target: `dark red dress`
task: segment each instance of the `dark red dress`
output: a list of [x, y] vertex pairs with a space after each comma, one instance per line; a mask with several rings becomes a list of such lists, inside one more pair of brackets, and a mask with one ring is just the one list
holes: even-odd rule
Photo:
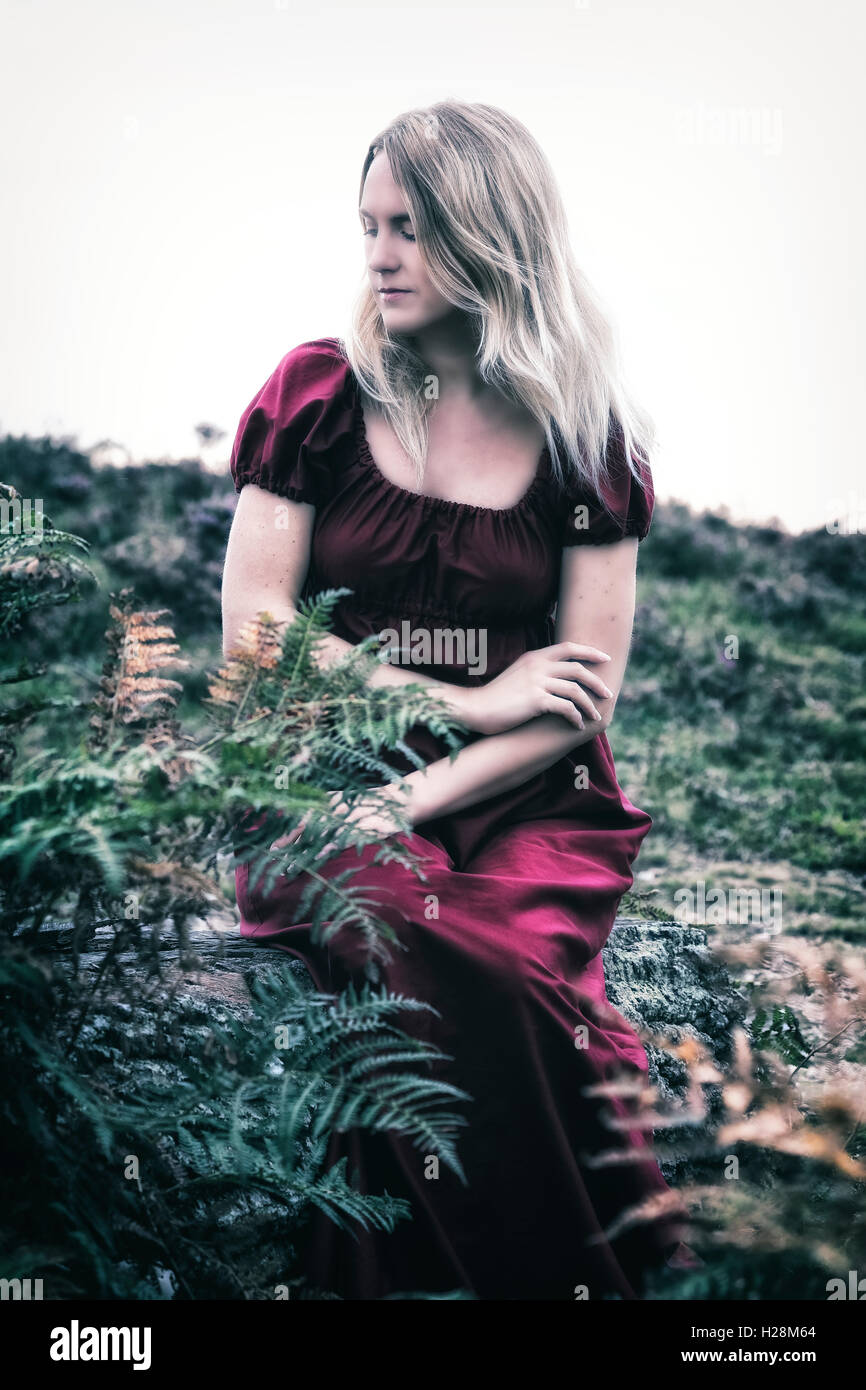
[[[404, 841], [425, 856], [425, 883], [398, 865], [371, 865], [372, 849], [363, 854], [352, 882], [372, 896], [409, 950], [395, 952], [383, 978], [391, 990], [431, 1003], [441, 1014], [402, 1015], [398, 1024], [432, 1040], [453, 1059], [436, 1072], [473, 1096], [457, 1145], [467, 1186], [444, 1165], [431, 1181], [421, 1152], [395, 1136], [352, 1133], [334, 1137], [331, 1158], [347, 1154], [364, 1190], [406, 1196], [415, 1214], [391, 1233], [345, 1237], [326, 1217], [315, 1218], [304, 1270], [319, 1286], [349, 1299], [463, 1288], [481, 1299], [573, 1299], [579, 1285], [593, 1298], [639, 1298], [641, 1273], [678, 1241], [682, 1229], [672, 1217], [609, 1242], [601, 1232], [628, 1204], [668, 1189], [648, 1146], [641, 1160], [594, 1168], [589, 1157], [642, 1138], [607, 1127], [604, 1111], [630, 1115], [626, 1102], [588, 1098], [583, 1090], [626, 1069], [647, 1072], [646, 1052], [632, 1028], [607, 1004], [601, 954], [622, 896], [633, 882], [631, 866], [653, 822], [620, 789], [607, 736], [603, 732], [521, 786], [417, 827]], [[317, 508], [305, 594], [344, 585], [354, 592], [338, 604], [333, 631], [351, 643], [410, 619], [413, 627], [487, 629], [487, 668], [482, 676], [455, 665], [411, 667], [452, 683], [491, 680], [526, 650], [552, 644], [562, 545], [610, 542], [649, 530], [654, 495], [648, 467], [641, 487], [615, 458], [610, 514], [574, 487], [565, 496], [555, 487], [546, 447], [534, 482], [515, 507], [494, 509], [418, 495], [385, 479], [367, 447], [357, 383], [336, 338], [323, 338], [290, 350], [242, 415], [230, 460], [235, 487], [250, 483]], [[313, 946], [308, 924], [294, 920], [303, 882], [280, 879], [268, 897], [249, 887], [246, 865], [235, 874], [242, 934], [303, 959], [319, 989], [341, 990], [353, 975], [352, 955]], [[409, 741], [428, 763], [446, 755], [445, 746], [420, 726]], [[588, 526], [572, 525], [576, 504], [589, 503]], [[345, 871], [346, 857], [338, 856], [327, 871]], [[412, 765], [395, 753], [392, 765], [408, 772]], [[438, 899], [438, 917], [430, 919], [430, 893]]]

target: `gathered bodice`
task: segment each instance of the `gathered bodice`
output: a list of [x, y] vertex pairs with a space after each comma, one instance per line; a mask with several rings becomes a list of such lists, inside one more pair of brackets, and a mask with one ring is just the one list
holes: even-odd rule
[[[337, 339], [325, 338], [302, 344], [285, 357], [243, 414], [232, 451], [231, 470], [237, 491], [250, 481], [288, 499], [310, 502], [317, 507], [304, 597], [329, 588], [350, 588], [335, 610], [334, 632], [352, 642], [381, 631], [418, 633], [411, 665], [427, 674], [459, 683], [496, 676], [526, 650], [551, 642], [564, 545], [606, 543], [627, 534], [646, 535], [654, 502], [649, 471], [643, 488], [626, 469], [613, 460], [611, 494], [601, 502], [576, 485], [563, 489], [555, 479], [546, 445], [532, 483], [514, 506], [498, 509], [412, 492], [383, 476], [368, 445], [360, 389]], [[474, 640], [476, 654], [484, 634], [486, 666], [458, 659]], [[438, 660], [425, 662], [424, 630], [430, 633], [429, 650]], [[576, 508], [583, 507], [583, 527], [572, 525]], [[450, 629], [459, 635], [451, 640], [435, 635]]]

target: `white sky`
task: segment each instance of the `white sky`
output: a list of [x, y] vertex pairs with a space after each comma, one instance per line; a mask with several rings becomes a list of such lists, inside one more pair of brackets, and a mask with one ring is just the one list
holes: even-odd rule
[[594, 0], [538, 6], [412, 4], [353, 8], [295, 0], [0, 0], [0, 189], [0, 432], [72, 434], [83, 448], [109, 436], [139, 459], [197, 454], [195, 424], [205, 420], [228, 431], [214, 458], [226, 460], [240, 413], [284, 353], [304, 339], [343, 332], [364, 264], [355, 196], [368, 141], [395, 113], [448, 96], [500, 105], [525, 123], [550, 157], [565, 198], [577, 257], [614, 319], [629, 382], [656, 422], [661, 444], [654, 471], [658, 497], [729, 508], [733, 519], [779, 519], [795, 532], [866, 506], [853, 408], [862, 393], [866, 214], [862, 157], [865, 6], [842, 0], [669, 0], [641, 4]]

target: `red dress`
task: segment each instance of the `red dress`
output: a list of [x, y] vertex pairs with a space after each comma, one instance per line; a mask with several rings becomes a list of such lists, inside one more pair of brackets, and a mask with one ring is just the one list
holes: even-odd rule
[[[464, 1289], [481, 1299], [575, 1299], [578, 1285], [592, 1298], [639, 1298], [642, 1272], [676, 1244], [682, 1229], [673, 1216], [608, 1241], [601, 1232], [628, 1204], [669, 1189], [640, 1131], [614, 1131], [603, 1122], [604, 1111], [628, 1115], [627, 1102], [592, 1099], [583, 1090], [626, 1069], [647, 1073], [647, 1055], [635, 1032], [607, 1003], [601, 953], [652, 817], [631, 803], [619, 787], [607, 735], [601, 733], [516, 789], [415, 827], [403, 841], [424, 856], [424, 884], [400, 865], [371, 865], [372, 848], [362, 855], [352, 882], [376, 900], [408, 951], [393, 951], [383, 979], [391, 990], [432, 1004], [441, 1014], [401, 1015], [398, 1026], [422, 1034], [454, 1059], [435, 1071], [473, 1096], [456, 1143], [467, 1185], [442, 1163], [438, 1179], [429, 1180], [422, 1152], [397, 1136], [351, 1133], [333, 1137], [331, 1159], [346, 1154], [364, 1190], [408, 1197], [415, 1215], [392, 1232], [346, 1237], [324, 1216], [313, 1219], [304, 1272], [319, 1286], [349, 1299]], [[303, 343], [286, 355], [242, 415], [230, 459], [236, 491], [248, 482], [317, 507], [305, 596], [342, 585], [354, 591], [337, 606], [333, 632], [350, 642], [400, 625], [487, 630], [485, 673], [451, 664], [410, 668], [453, 683], [491, 680], [527, 650], [552, 644], [562, 545], [601, 544], [648, 532], [654, 502], [650, 470], [639, 485], [615, 455], [608, 511], [573, 484], [565, 497], [556, 486], [545, 447], [534, 482], [516, 506], [494, 509], [418, 495], [384, 478], [367, 446], [357, 383], [335, 337]], [[267, 897], [249, 886], [246, 864], [235, 871], [242, 934], [304, 960], [318, 989], [342, 990], [357, 966], [350, 953], [313, 946], [308, 924], [294, 920], [303, 880], [280, 879]], [[629, 1142], [640, 1143], [645, 1158], [593, 1168], [587, 1157]], [[445, 756], [446, 747], [422, 726], [408, 740], [427, 763]], [[589, 504], [588, 525], [576, 530], [572, 521], [577, 503]], [[412, 765], [395, 753], [388, 762], [406, 772]], [[346, 870], [345, 856], [336, 857], [326, 871]], [[438, 918], [430, 920], [430, 893], [438, 898]]]

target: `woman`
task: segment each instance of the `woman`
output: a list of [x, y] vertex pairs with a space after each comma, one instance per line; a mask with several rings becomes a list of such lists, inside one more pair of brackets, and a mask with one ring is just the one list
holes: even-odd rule
[[[347, 1239], [323, 1218], [315, 1224], [305, 1272], [321, 1287], [351, 1299], [464, 1289], [482, 1299], [637, 1298], [644, 1269], [677, 1251], [684, 1211], [667, 1187], [625, 1100], [601, 1100], [587, 1089], [648, 1064], [637, 1035], [606, 1002], [601, 953], [651, 819], [620, 790], [606, 733], [624, 677], [634, 615], [636, 555], [653, 513], [648, 421], [631, 405], [619, 380], [610, 330], [572, 259], [561, 200], [545, 156], [520, 122], [490, 106], [448, 101], [398, 117], [370, 146], [362, 171], [360, 209], [368, 272], [348, 338], [306, 341], [285, 356], [241, 417], [230, 461], [239, 502], [226, 554], [223, 647], [230, 651], [242, 624], [261, 610], [290, 622], [299, 597], [347, 586], [318, 659], [332, 662], [369, 634], [390, 633], [391, 648], [371, 683], [424, 682], [472, 731], [454, 762], [424, 727], [409, 739], [426, 764], [421, 772], [395, 754], [402, 779], [386, 790], [406, 807], [427, 881], [363, 853], [354, 883], [372, 895], [406, 947], [386, 969], [389, 988], [434, 1005], [440, 1014], [428, 1035], [452, 1059], [446, 1076], [474, 1097], [458, 1150], [468, 1183], [448, 1172], [431, 1181], [422, 1154], [395, 1136], [349, 1135], [334, 1140], [332, 1158], [346, 1152], [365, 1190], [407, 1196], [415, 1216], [392, 1232]], [[282, 878], [267, 897], [253, 890], [243, 865], [236, 872], [242, 932], [304, 959], [319, 989], [340, 989], [352, 976], [352, 955], [316, 948], [294, 914], [301, 887]], [[629, 1205], [651, 1196], [670, 1199], [665, 1216], [608, 1240], [603, 1233]], [[380, 799], [353, 812], [365, 827], [396, 833]], [[594, 1165], [598, 1153], [634, 1144], [641, 1157]], [[407, 662], [398, 640], [408, 631], [423, 663]], [[275, 507], [288, 503], [289, 525], [275, 525]]]

